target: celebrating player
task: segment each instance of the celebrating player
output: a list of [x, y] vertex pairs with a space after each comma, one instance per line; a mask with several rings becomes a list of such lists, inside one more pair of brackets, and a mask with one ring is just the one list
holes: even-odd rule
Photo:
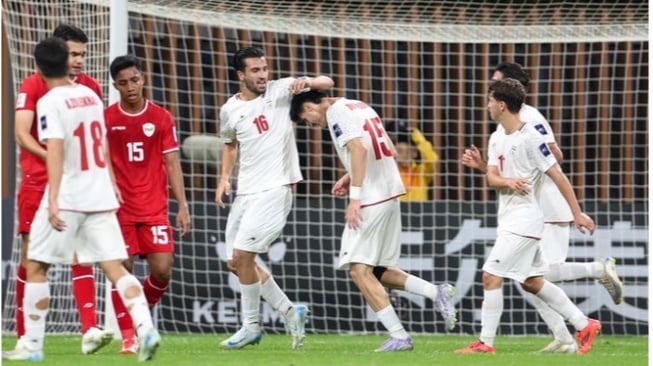
[[[150, 308], [154, 307], [168, 288], [171, 278], [174, 258], [173, 233], [168, 217], [168, 183], [179, 206], [175, 224], [183, 237], [190, 229], [190, 215], [185, 193], [174, 120], [168, 111], [143, 97], [144, 78], [140, 62], [134, 55], [116, 57], [109, 66], [114, 87], [119, 91], [120, 100], [107, 108], [105, 112], [110, 158], [121, 199], [121, 206], [117, 214], [130, 258], [124, 264], [131, 273], [136, 255], [147, 260], [150, 273], [143, 283], [144, 293]], [[115, 287], [112, 291], [112, 299], [123, 341], [121, 353], [137, 353], [137, 343], [129, 314]]]
[[25, 324], [26, 331], [20, 348], [12, 352], [6, 359], [40, 361], [43, 357], [43, 347], [50, 294], [47, 272], [51, 264], [71, 264], [75, 259], [86, 264], [98, 263], [109, 280], [116, 286], [136, 325], [141, 349], [139, 360], [143, 361], [151, 359], [160, 342], [160, 336], [154, 328], [142, 287], [135, 277], [127, 272], [121, 262], [127, 255], [115, 212], [119, 205], [116, 196], [105, 154], [105, 130], [103, 112], [103, 102], [92, 90], [80, 84], [74, 84], [69, 78], [67, 72], [68, 49], [65, 42], [58, 38], [51, 38], [41, 42], [35, 47], [34, 56], [37, 67], [49, 90], [37, 103], [39, 141], [46, 144], [47, 186], [34, 220], [26, 267], [27, 273], [24, 302]]
[[[23, 303], [25, 292], [27, 253], [30, 240], [30, 229], [47, 183], [47, 176], [45, 163], [46, 147], [38, 142], [36, 115], [36, 107], [38, 100], [49, 91], [40, 74], [34, 73], [23, 81], [16, 98], [15, 113], [15, 139], [20, 148], [21, 181], [17, 197], [18, 221], [18, 233], [21, 237], [20, 263], [17, 270], [16, 289], [16, 325], [18, 341], [15, 349], [20, 349], [21, 338], [25, 333]], [[75, 263], [71, 265], [72, 275], [72, 288], [81, 323], [82, 339], [81, 349], [84, 354], [92, 354], [112, 340], [113, 335], [112, 331], [99, 329], [97, 323], [95, 291], [95, 284], [92, 267]], [[68, 76], [75, 83], [87, 86], [102, 98], [101, 88], [96, 80], [81, 71], [87, 52], [88, 37], [81, 29], [67, 24], [61, 24], [54, 30], [53, 36], [63, 39], [66, 43], [69, 51]]]
[[465, 348], [459, 349], [455, 353], [495, 353], [494, 341], [503, 309], [503, 298], [502, 287], [504, 278], [509, 278], [521, 283], [523, 289], [533, 294], [574, 326], [577, 331], [578, 353], [588, 353], [601, 327], [599, 320], [588, 319], [569, 299], [563, 290], [542, 277], [549, 267], [543, 258], [539, 244], [544, 228], [543, 214], [536, 197], [545, 175], [549, 177], [560, 191], [572, 212], [574, 225], [582, 232], [587, 229], [592, 234], [595, 226], [593, 220], [582, 212], [571, 185], [562, 171], [542, 135], [532, 126], [520, 120], [519, 112], [525, 100], [525, 89], [516, 79], [505, 78], [491, 83], [488, 94], [488, 108], [492, 119], [500, 123], [503, 128], [496, 131], [490, 136], [487, 170], [488, 185], [498, 190], [499, 199], [497, 239], [483, 267], [484, 300], [481, 311], [482, 327], [480, 338]]
[[221, 171], [216, 191], [215, 200], [220, 207], [225, 207], [224, 197], [231, 194], [231, 174], [239, 154], [239, 165], [236, 196], [229, 214], [225, 232], [229, 268], [237, 275], [240, 283], [243, 326], [238, 332], [220, 344], [225, 349], [238, 349], [250, 344], [258, 344], [262, 336], [260, 321], [260, 296], [283, 314], [292, 336], [294, 350], [300, 346], [305, 336], [304, 328], [308, 311], [305, 305], [294, 305], [276, 283], [271, 274], [254, 262], [257, 254], [267, 252], [272, 241], [281, 234], [292, 205], [292, 186], [303, 179], [299, 165], [299, 160], [292, 123], [288, 116], [292, 95], [306, 88], [325, 90], [333, 87], [333, 81], [325, 76], [296, 79], [291, 77], [270, 81], [267, 61], [262, 50], [256, 47], [239, 49], [233, 56], [233, 66], [240, 82], [240, 92], [231, 97], [221, 109], [220, 116], [221, 135], [227, 140], [222, 148]]
[[[537, 197], [544, 214], [544, 228], [540, 242], [541, 249], [544, 260], [549, 264], [548, 272], [544, 274], [545, 279], [554, 282], [574, 280], [588, 277], [598, 279], [599, 283], [603, 285], [611, 296], [615, 304], [623, 302], [623, 286], [616, 271], [614, 258], [604, 258], [597, 261], [585, 263], [573, 262], [566, 262], [569, 247], [570, 233], [570, 223], [573, 219], [569, 206], [555, 184], [549, 177], [545, 176]], [[527, 296], [529, 301], [534, 306], [554, 335], [554, 340], [540, 351], [547, 353], [572, 353], [577, 351], [577, 346], [564, 321], [558, 314], [535, 296]], [[520, 120], [533, 126], [543, 137], [547, 145], [559, 164], [563, 161], [563, 155], [557, 143], [551, 127], [545, 117], [535, 108], [524, 103], [519, 112]], [[500, 63], [495, 69], [492, 80], [500, 80], [505, 77], [516, 79], [527, 89], [530, 79], [523, 67], [516, 63]], [[474, 168], [484, 173], [487, 171], [487, 164], [482, 158], [479, 150], [473, 144], [462, 156], [462, 163], [466, 166]], [[498, 123], [497, 130], [503, 129], [502, 125]]]
[[452, 299], [455, 289], [450, 284], [434, 285], [404, 272], [396, 266], [400, 253], [401, 214], [398, 197], [406, 193], [395, 158], [396, 150], [384, 129], [381, 119], [370, 106], [360, 101], [341, 98], [331, 98], [318, 91], [310, 91], [293, 97], [290, 114], [292, 120], [305, 122], [311, 125], [329, 129], [339, 157], [348, 172], [333, 185], [332, 194], [345, 197], [348, 190], [350, 199], [346, 214], [346, 225], [342, 238], [339, 263], [340, 268], [348, 268], [350, 276], [390, 334], [390, 338], [381, 345], [377, 352], [407, 351], [413, 349], [413, 342], [401, 323], [383, 286], [409, 291], [433, 300], [436, 307], [442, 314], [449, 330], [455, 325], [456, 315]]

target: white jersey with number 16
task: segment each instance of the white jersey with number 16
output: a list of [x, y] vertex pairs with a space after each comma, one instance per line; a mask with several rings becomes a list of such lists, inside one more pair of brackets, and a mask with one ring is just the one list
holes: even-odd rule
[[233, 95], [221, 109], [220, 116], [221, 136], [229, 142], [237, 141], [239, 145], [239, 163], [237, 195], [257, 193], [285, 185], [293, 184], [303, 180], [299, 164], [299, 158], [294, 133], [294, 126], [289, 116], [290, 104], [292, 96], [288, 87], [295, 78], [285, 78], [268, 82], [265, 93], [252, 100], [245, 101], [240, 99], [240, 94]]

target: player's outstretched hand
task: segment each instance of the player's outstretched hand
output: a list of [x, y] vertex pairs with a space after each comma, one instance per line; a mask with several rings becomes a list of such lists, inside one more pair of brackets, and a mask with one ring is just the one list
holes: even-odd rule
[[220, 180], [219, 182], [216, 190], [215, 201], [219, 206], [219, 207], [224, 208], [225, 204], [223, 200], [223, 197], [228, 196], [231, 194], [231, 189], [229, 181], [225, 180]]
[[575, 216], [574, 217], [574, 224], [578, 230], [582, 233], [586, 233], [585, 229], [586, 230], [591, 234], [593, 234], [595, 229], [595, 224], [593, 220], [587, 215], [586, 214], [581, 212], [581, 213]]

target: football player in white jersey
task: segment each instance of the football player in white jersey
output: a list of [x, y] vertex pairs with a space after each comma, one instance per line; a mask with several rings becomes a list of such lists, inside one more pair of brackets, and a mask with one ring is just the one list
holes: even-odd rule
[[[544, 230], [540, 243], [544, 260], [549, 264], [549, 270], [543, 277], [552, 282], [567, 281], [585, 278], [594, 278], [604, 286], [616, 304], [622, 303], [623, 297], [623, 286], [616, 271], [614, 258], [603, 258], [593, 262], [566, 262], [570, 237], [570, 224], [573, 218], [569, 207], [564, 198], [551, 179], [545, 176], [538, 197], [539, 202], [544, 214]], [[563, 320], [557, 313], [533, 296], [528, 296], [531, 303], [537, 310], [554, 335], [554, 340], [540, 351], [547, 353], [566, 353], [575, 351], [575, 345], [572, 337]], [[563, 155], [557, 143], [550, 124], [542, 114], [535, 108], [524, 103], [519, 112], [521, 120], [531, 125], [541, 134], [558, 163], [562, 163]], [[508, 77], [518, 80], [526, 89], [531, 79], [520, 64], [503, 62], [498, 64], [491, 79], [496, 80]], [[487, 167], [481, 156], [480, 151], [473, 145], [463, 153], [462, 164], [486, 172]], [[496, 130], [504, 129], [499, 123]]]
[[259, 311], [261, 297], [283, 315], [293, 339], [293, 350], [300, 346], [305, 336], [304, 327], [308, 311], [305, 305], [292, 303], [267, 271], [255, 263], [257, 254], [267, 252], [272, 241], [281, 234], [292, 205], [292, 186], [303, 179], [300, 169], [293, 125], [289, 117], [290, 102], [294, 94], [306, 89], [328, 90], [334, 85], [332, 79], [325, 76], [310, 78], [286, 78], [270, 81], [267, 61], [263, 51], [255, 46], [238, 50], [233, 57], [233, 66], [240, 82], [240, 92], [229, 98], [220, 111], [220, 135], [225, 139], [221, 161], [221, 172], [216, 190], [215, 201], [221, 207], [225, 207], [224, 197], [231, 194], [231, 174], [238, 158], [239, 162], [236, 195], [228, 217], [225, 233], [229, 269], [238, 276], [241, 294], [242, 329], [220, 344], [224, 349], [238, 349], [250, 344], [258, 344], [262, 336]]
[[43, 359], [43, 347], [50, 294], [47, 272], [51, 264], [71, 264], [76, 256], [78, 263], [90, 264], [98, 263], [108, 278], [118, 289], [123, 300], [129, 309], [139, 336], [141, 351], [138, 358], [143, 361], [151, 359], [160, 342], [160, 337], [153, 325], [151, 315], [139, 281], [123, 267], [122, 262], [127, 255], [115, 212], [119, 205], [110, 173], [110, 167], [105, 151], [105, 131], [103, 102], [91, 89], [83, 85], [74, 83], [69, 79], [67, 70], [68, 50], [66, 43], [60, 38], [49, 38], [39, 43], [34, 50], [35, 63], [49, 90], [37, 103], [39, 141], [47, 146], [46, 161], [48, 184], [32, 227], [27, 266], [27, 282], [25, 288], [24, 307], [26, 332], [21, 347], [11, 352], [7, 359], [37, 361]]
[[549, 177], [560, 191], [571, 210], [574, 224], [581, 232], [593, 232], [595, 225], [592, 219], [582, 212], [570, 183], [560, 168], [541, 134], [533, 127], [520, 119], [519, 112], [525, 99], [525, 89], [516, 79], [506, 78], [494, 82], [489, 86], [488, 107], [492, 119], [500, 123], [503, 128], [494, 132], [490, 138], [487, 168], [488, 185], [496, 189], [499, 197], [497, 239], [483, 267], [484, 302], [481, 310], [482, 326], [480, 338], [455, 353], [495, 353], [494, 342], [503, 308], [502, 284], [505, 277], [521, 283], [523, 289], [533, 294], [573, 325], [577, 331], [578, 353], [588, 353], [601, 327], [600, 321], [589, 319], [577, 308], [560, 288], [543, 278], [549, 265], [544, 261], [539, 244], [544, 228], [544, 216], [537, 197], [545, 175]]
[[381, 118], [369, 105], [361, 101], [342, 98], [328, 97], [322, 92], [310, 91], [294, 96], [291, 109], [291, 119], [329, 130], [338, 155], [347, 173], [333, 185], [332, 194], [345, 197], [349, 192], [349, 202], [346, 214], [346, 225], [341, 242], [339, 266], [348, 270], [352, 279], [390, 334], [390, 338], [378, 348], [377, 352], [407, 351], [413, 349], [413, 342], [399, 320], [384, 287], [400, 289], [429, 298], [443, 315], [448, 329], [454, 328], [456, 313], [452, 299], [455, 289], [449, 284], [435, 285], [407, 273], [396, 266], [400, 253], [401, 218], [399, 196], [406, 194], [395, 158], [396, 150], [383, 125]]

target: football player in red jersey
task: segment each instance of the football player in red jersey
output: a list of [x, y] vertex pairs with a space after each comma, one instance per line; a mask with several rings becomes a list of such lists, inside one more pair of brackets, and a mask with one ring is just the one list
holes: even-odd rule
[[[143, 93], [144, 78], [139, 59], [131, 55], [116, 57], [109, 66], [114, 87], [119, 91], [120, 101], [111, 105], [104, 111], [107, 128], [107, 137], [113, 170], [121, 199], [121, 206], [118, 212], [118, 217], [130, 257], [125, 265], [128, 270], [132, 270], [134, 257], [139, 256], [147, 260], [150, 273], [143, 283], [144, 291], [150, 308], [154, 307], [167, 289], [171, 278], [174, 255], [172, 228], [168, 218], [168, 183], [179, 206], [175, 224], [182, 236], [190, 231], [190, 216], [185, 194], [175, 124], [171, 115], [167, 110], [144, 98]], [[127, 311], [116, 291], [112, 291], [112, 299], [123, 340], [122, 353], [129, 354], [137, 351], [132, 322]]]
[[[27, 251], [31, 225], [44, 193], [47, 182], [47, 176], [45, 163], [46, 147], [38, 142], [36, 115], [37, 101], [49, 91], [40, 74], [34, 73], [24, 80], [16, 97], [15, 110], [15, 139], [20, 148], [19, 159], [21, 171], [21, 180], [17, 196], [18, 218], [17, 234], [21, 236], [21, 251], [16, 283], [16, 322], [18, 343], [25, 332], [23, 309], [23, 300], [25, 291]], [[86, 354], [95, 352], [111, 340], [113, 333], [97, 328], [95, 292], [95, 284], [92, 267], [76, 264], [71, 266], [72, 274], [73, 293], [79, 313], [83, 337], [82, 342], [82, 352]], [[63, 24], [54, 29], [53, 36], [65, 40], [69, 50], [69, 76], [73, 82], [90, 87], [102, 100], [102, 92], [100, 86], [96, 80], [81, 71], [87, 52], [88, 37], [82, 30], [72, 25]]]

